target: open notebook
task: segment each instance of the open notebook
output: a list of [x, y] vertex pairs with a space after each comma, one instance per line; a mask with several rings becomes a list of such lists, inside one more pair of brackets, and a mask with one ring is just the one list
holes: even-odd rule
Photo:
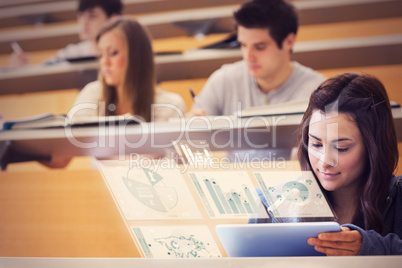
[[122, 124], [137, 124], [141, 122], [134, 116], [128, 114], [116, 116], [79, 116], [72, 119], [68, 118], [66, 114], [58, 114], [56, 115], [47, 113], [29, 117], [21, 118], [4, 122], [2, 128], [3, 130], [20, 129], [32, 129], [51, 128], [70, 127], [81, 126], [104, 125], [108, 125], [112, 124], [117, 125], [117, 123]]

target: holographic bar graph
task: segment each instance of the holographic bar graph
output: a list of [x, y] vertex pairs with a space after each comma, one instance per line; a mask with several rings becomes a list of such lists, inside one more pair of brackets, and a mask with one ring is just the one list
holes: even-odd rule
[[214, 204], [221, 215], [228, 214], [251, 214], [257, 212], [257, 206], [253, 198], [253, 196], [250, 190], [246, 185], [242, 185], [242, 189], [232, 189], [229, 191], [224, 192], [219, 184], [216, 180], [212, 179], [202, 179], [208, 192], [212, 199]]

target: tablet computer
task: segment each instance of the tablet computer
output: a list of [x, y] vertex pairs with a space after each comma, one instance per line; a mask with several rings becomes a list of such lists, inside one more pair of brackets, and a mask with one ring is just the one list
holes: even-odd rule
[[325, 254], [315, 251], [314, 247], [307, 243], [308, 238], [313, 237], [317, 237], [319, 233], [328, 232], [336, 232], [341, 231], [340, 225], [336, 222], [300, 222], [296, 223], [278, 223], [256, 224], [218, 224], [215, 229], [223, 247], [229, 257], [262, 257], [285, 256], [324, 256]]

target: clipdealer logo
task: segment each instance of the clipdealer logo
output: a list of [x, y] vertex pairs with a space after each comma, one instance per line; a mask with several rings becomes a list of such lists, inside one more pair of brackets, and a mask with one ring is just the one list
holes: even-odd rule
[[[65, 134], [71, 144], [82, 149], [88, 149], [91, 154], [96, 156], [99, 150], [109, 149], [112, 154], [122, 156], [142, 151], [147, 147], [151, 151], [159, 152], [172, 147], [172, 142], [177, 142], [181, 140], [185, 140], [190, 143], [194, 139], [204, 139], [216, 150], [232, 150], [237, 148], [260, 149], [268, 149], [277, 148], [277, 125], [287, 118], [284, 116], [273, 116], [269, 118], [261, 116], [241, 118], [241, 114], [234, 116], [216, 116], [212, 117], [202, 116], [187, 118], [179, 108], [170, 104], [153, 104], [152, 109], [152, 118], [159, 116], [161, 110], [169, 112], [174, 118], [162, 123], [162, 125], [147, 122], [141, 117], [135, 117], [137, 124], [132, 126], [132, 116], [127, 115], [124, 120], [114, 121], [98, 121], [98, 128], [89, 128], [85, 131], [70, 125], [65, 128]], [[68, 113], [71, 123], [83, 111], [89, 111], [93, 114], [104, 114], [105, 104], [101, 103], [82, 103], [74, 106]], [[114, 109], [114, 106], [109, 105], [108, 109]]]

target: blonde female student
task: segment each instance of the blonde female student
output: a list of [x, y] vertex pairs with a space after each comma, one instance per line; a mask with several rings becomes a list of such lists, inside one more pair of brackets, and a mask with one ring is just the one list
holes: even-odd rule
[[100, 52], [100, 67], [98, 80], [88, 84], [82, 89], [69, 113], [70, 118], [84, 115], [88, 116], [121, 115], [128, 113], [139, 117], [145, 121], [165, 121], [173, 117], [181, 117], [185, 111], [185, 104], [182, 98], [177, 94], [168, 92], [156, 87], [156, 80], [154, 58], [150, 37], [145, 28], [136, 21], [130, 18], [120, 17], [107, 23], [101, 30], [97, 37], [97, 45]]
[[[379, 80], [370, 75], [354, 73], [344, 73], [324, 81], [312, 94], [306, 111], [299, 129], [299, 160], [303, 170], [311, 170], [325, 193], [335, 213], [337, 220], [342, 226], [342, 231], [333, 233], [322, 233], [316, 238], [311, 238], [307, 241], [317, 251], [330, 255], [402, 255], [402, 177], [395, 177], [393, 174], [397, 166], [398, 158], [397, 140], [389, 100], [384, 87]], [[250, 219], [251, 223], [257, 221]]]

